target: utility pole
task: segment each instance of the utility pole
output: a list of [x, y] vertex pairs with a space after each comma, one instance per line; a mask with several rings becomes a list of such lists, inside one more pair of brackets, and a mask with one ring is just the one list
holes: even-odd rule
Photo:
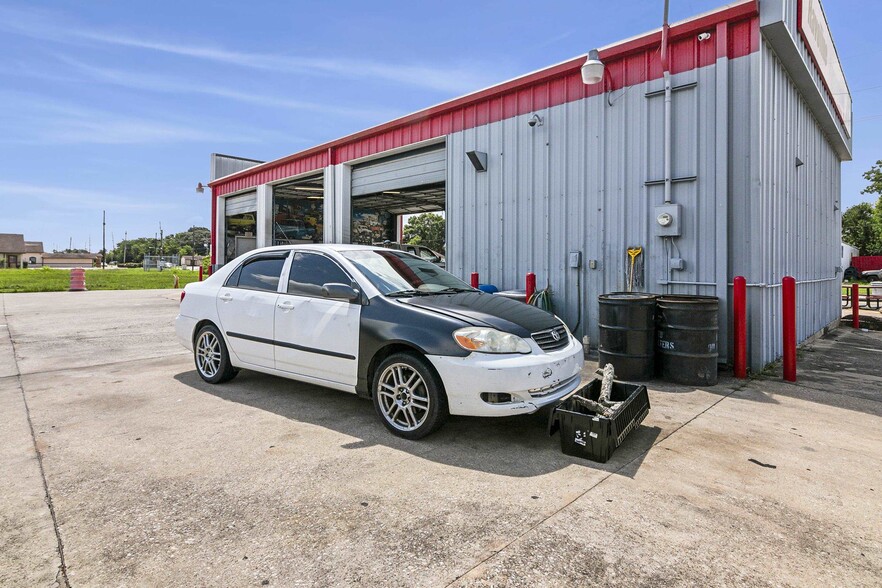
[[163, 232], [161, 222], [159, 223], [160, 239], [160, 257], [164, 255], [164, 251]]
[[103, 210], [102, 225], [102, 265], [102, 269], [106, 269], [105, 263], [106, 259], [106, 210]]
[[72, 237], [70, 237], [69, 240], [69, 246], [68, 250], [71, 251], [73, 249], [72, 246]]
[[124, 251], [123, 262], [125, 265], [127, 258], [127, 230], [124, 234]]

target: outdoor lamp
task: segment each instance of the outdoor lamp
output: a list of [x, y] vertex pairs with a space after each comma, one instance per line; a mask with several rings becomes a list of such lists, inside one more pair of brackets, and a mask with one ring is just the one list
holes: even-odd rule
[[589, 53], [586, 61], [581, 68], [581, 75], [584, 84], [589, 85], [595, 84], [601, 82], [603, 79], [605, 67], [602, 61], [600, 61], [598, 49], [592, 49]]

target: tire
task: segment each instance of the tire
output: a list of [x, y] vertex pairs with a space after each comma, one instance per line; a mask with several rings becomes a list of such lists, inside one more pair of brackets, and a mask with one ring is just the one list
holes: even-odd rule
[[213, 384], [217, 384], [231, 380], [239, 372], [231, 364], [230, 357], [222, 335], [215, 325], [209, 324], [200, 328], [194, 340], [194, 360], [197, 372], [204, 381]]
[[438, 377], [422, 358], [408, 353], [396, 353], [385, 359], [375, 370], [371, 388], [374, 406], [381, 421], [395, 435], [412, 440], [420, 439], [439, 429], [449, 415], [446, 394]]

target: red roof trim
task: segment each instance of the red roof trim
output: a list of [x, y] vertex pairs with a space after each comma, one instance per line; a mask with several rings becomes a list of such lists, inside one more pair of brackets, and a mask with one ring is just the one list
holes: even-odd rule
[[[607, 81], [588, 87], [581, 83], [580, 70], [584, 55], [550, 67], [400, 118], [210, 182], [215, 197], [320, 168], [497, 121], [661, 77], [660, 58], [650, 51], [660, 44], [661, 32], [656, 31], [600, 50], [601, 59], [607, 63]], [[701, 47], [696, 46], [694, 36], [703, 31], [714, 32], [718, 23], [733, 23], [726, 28], [729, 35], [726, 45], [729, 59], [736, 58], [758, 50], [757, 0], [750, 0], [673, 25], [670, 30], [672, 72], [677, 73], [709, 65], [719, 57], [719, 43], [708, 43]]]

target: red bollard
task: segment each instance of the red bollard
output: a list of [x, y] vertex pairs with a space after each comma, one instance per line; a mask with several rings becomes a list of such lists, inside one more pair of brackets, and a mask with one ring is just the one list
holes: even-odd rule
[[479, 284], [479, 273], [477, 272], [472, 272], [471, 275], [471, 286], [474, 288], [478, 288]]
[[796, 346], [797, 342], [796, 331], [796, 283], [794, 277], [786, 276], [782, 279], [783, 331], [783, 376], [785, 381], [796, 382]]
[[859, 306], [859, 285], [856, 283], [852, 285], [852, 304], [853, 312], [852, 325], [854, 329], [860, 329]]
[[734, 367], [735, 377], [741, 379], [747, 378], [747, 341], [746, 332], [747, 328], [746, 307], [746, 279], [742, 276], [736, 276], [734, 280], [733, 303], [734, 327]]
[[85, 270], [82, 268], [76, 268], [70, 270], [70, 282], [69, 291], [86, 291], [85, 278]]
[[526, 298], [525, 302], [529, 303], [535, 292], [536, 288], [536, 275], [532, 272], [528, 272], [526, 275]]
[[200, 265], [198, 271], [198, 281], [203, 281], [203, 267], [204, 266]]

